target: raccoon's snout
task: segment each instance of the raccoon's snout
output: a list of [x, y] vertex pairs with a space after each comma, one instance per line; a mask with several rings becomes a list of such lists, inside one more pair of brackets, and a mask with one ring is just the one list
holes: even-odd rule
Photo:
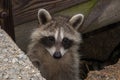
[[58, 51], [54, 53], [53, 56], [55, 59], [60, 59], [62, 57], [61, 52]]

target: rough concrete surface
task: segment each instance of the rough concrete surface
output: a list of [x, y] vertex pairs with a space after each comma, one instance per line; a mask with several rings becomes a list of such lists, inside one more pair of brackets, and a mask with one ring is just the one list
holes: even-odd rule
[[17, 46], [12, 40], [6, 33], [6, 32], [0, 29], [0, 80], [45, 80], [41, 75], [39, 71], [33, 66], [29, 59], [24, 53], [24, 52], [20, 50]]

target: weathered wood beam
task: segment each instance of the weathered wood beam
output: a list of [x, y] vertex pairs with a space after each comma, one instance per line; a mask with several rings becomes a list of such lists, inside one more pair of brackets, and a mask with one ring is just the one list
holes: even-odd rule
[[37, 19], [36, 15], [39, 8], [44, 8], [51, 12], [52, 13], [62, 10], [77, 4], [87, 1], [90, 1], [88, 0], [13, 0], [13, 13], [14, 17], [15, 25], [21, 24], [32, 20]]
[[12, 5], [11, 0], [1, 0], [1, 3], [0, 4], [2, 8], [1, 14], [0, 15], [2, 19], [1, 28], [5, 30], [12, 38], [14, 40], [15, 40], [14, 27], [13, 19], [12, 10]]

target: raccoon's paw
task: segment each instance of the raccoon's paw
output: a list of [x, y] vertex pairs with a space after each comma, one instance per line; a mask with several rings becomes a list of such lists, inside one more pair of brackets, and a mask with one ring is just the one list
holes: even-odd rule
[[80, 72], [79, 70], [80, 80], [84, 80], [86, 78], [89, 71], [88, 66], [87, 68], [86, 64], [82, 63], [81, 62], [79, 68]]
[[109, 59], [107, 61], [108, 64], [106, 65], [111, 65], [117, 63], [120, 58], [120, 42], [116, 48], [115, 46], [115, 48], [109, 57]]
[[35, 61], [34, 63], [33, 61], [33, 65], [38, 68], [40, 65], [41, 64], [37, 61]]

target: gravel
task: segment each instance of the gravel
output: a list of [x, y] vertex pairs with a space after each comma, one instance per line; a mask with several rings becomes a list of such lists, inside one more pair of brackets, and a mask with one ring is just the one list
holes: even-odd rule
[[0, 29], [0, 80], [45, 80], [41, 75], [39, 71], [34, 67], [27, 56], [26, 56], [24, 52], [20, 50], [17, 46], [12, 40], [6, 33], [4, 30]]

